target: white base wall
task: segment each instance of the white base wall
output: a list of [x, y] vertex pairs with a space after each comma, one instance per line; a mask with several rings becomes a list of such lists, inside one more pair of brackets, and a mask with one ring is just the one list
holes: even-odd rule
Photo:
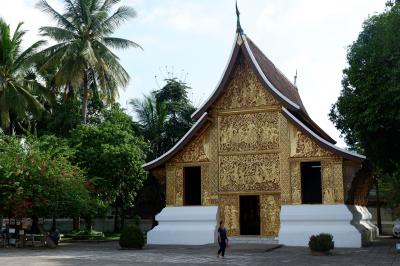
[[310, 205], [304, 204], [302, 205], [282, 205], [281, 208], [280, 219], [279, 244], [290, 246], [308, 246], [310, 236], [321, 233], [328, 233], [332, 234], [335, 247], [347, 247], [358, 248], [362, 246], [362, 234], [350, 223], [354, 222], [352, 213], [347, 206], [343, 204], [331, 205]]
[[213, 243], [215, 242], [216, 235], [218, 207], [216, 206], [186, 206], [182, 207], [166, 207], [155, 217], [159, 224], [147, 233], [147, 244], [157, 244], [180, 245], [201, 245]]

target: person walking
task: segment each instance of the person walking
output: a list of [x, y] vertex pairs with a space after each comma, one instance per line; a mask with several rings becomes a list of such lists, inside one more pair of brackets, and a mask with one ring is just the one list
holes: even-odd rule
[[219, 247], [218, 254], [218, 258], [220, 258], [220, 254], [221, 255], [223, 259], [224, 258], [226, 246], [227, 246], [227, 242], [229, 241], [227, 237], [227, 232], [224, 226], [224, 221], [221, 220], [220, 223], [220, 225], [218, 229], [218, 239]]

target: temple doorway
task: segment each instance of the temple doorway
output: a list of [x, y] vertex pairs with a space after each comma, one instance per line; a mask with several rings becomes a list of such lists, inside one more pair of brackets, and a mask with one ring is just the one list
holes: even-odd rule
[[260, 235], [260, 215], [259, 196], [255, 195], [247, 195], [245, 196], [240, 196], [240, 235]]
[[201, 167], [185, 167], [184, 170], [184, 205], [201, 205]]
[[302, 198], [302, 204], [322, 204], [322, 196], [321, 173], [321, 162], [301, 162], [301, 176]]

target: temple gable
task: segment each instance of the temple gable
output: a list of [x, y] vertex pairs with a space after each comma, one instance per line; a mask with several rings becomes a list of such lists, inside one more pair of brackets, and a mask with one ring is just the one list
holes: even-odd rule
[[215, 107], [218, 110], [224, 110], [245, 109], [251, 107], [260, 107], [275, 106], [279, 105], [278, 101], [269, 93], [267, 91], [259, 81], [256, 75], [246, 60], [243, 56], [239, 56], [235, 68], [232, 73], [228, 85], [223, 93], [216, 102]]

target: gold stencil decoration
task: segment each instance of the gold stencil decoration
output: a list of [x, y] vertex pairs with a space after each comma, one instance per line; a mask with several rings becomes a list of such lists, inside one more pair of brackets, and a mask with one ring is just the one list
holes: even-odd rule
[[274, 191], [279, 189], [279, 155], [275, 152], [270, 154], [248, 154], [225, 156], [220, 156], [220, 184], [219, 182], [220, 191], [249, 191], [253, 190], [258, 191], [262, 190], [267, 191]]
[[296, 129], [293, 125], [290, 126], [291, 148], [291, 156], [294, 157], [327, 157], [334, 156], [332, 153], [322, 148], [312, 140], [306, 135], [300, 131]]
[[280, 178], [281, 198], [282, 204], [291, 204], [291, 179], [289, 162], [290, 152], [290, 141], [288, 121], [286, 119], [282, 114], [279, 114], [279, 129], [280, 139], [279, 143], [280, 151], [279, 155], [280, 165]]
[[209, 149], [210, 153], [209, 176], [209, 184], [208, 191], [209, 195], [210, 205], [218, 205], [218, 195], [219, 187], [218, 189], [219, 171], [218, 148], [218, 130], [217, 123], [213, 123], [209, 128]]
[[166, 205], [169, 206], [173, 206], [175, 203], [175, 169], [174, 167], [170, 165], [166, 165]]
[[262, 235], [273, 237], [278, 236], [280, 225], [280, 205], [281, 207], [280, 198], [280, 194], [274, 195], [261, 195], [260, 204], [261, 205], [260, 212], [261, 219], [262, 225], [261, 224], [262, 231]]
[[210, 168], [209, 164], [203, 164], [201, 167], [201, 188], [202, 202], [201, 202], [203, 206], [211, 205], [211, 201], [210, 184], [210, 180], [209, 182], [210, 176]]
[[332, 160], [326, 161], [321, 161], [322, 179], [323, 199], [323, 203], [326, 204], [344, 203], [344, 192], [343, 181], [342, 162], [341, 158], [333, 158]]
[[223, 116], [219, 117], [220, 147], [220, 152], [242, 151], [265, 150], [275, 149], [279, 148], [278, 112], [262, 112], [260, 113], [253, 113]]
[[219, 200], [220, 219], [224, 220], [226, 229], [227, 229], [228, 233], [228, 235], [232, 236], [236, 236], [240, 234], [239, 219], [239, 199], [237, 195], [220, 195]]
[[227, 87], [221, 96], [220, 96], [215, 105], [217, 109], [222, 110], [243, 108], [254, 107], [261, 107], [265, 106], [278, 105], [278, 102], [273, 97], [263, 86], [259, 81], [256, 75], [243, 57], [241, 57], [233, 72], [233, 73]]
[[183, 168], [181, 167], [176, 167], [175, 170], [175, 182], [176, 180], [175, 187], [175, 205], [180, 206], [184, 205], [183, 204]]
[[203, 133], [202, 135], [194, 139], [180, 152], [170, 161], [173, 163], [194, 162], [207, 162], [210, 160], [209, 159], [206, 153], [206, 137], [205, 139], [206, 134]]
[[301, 184], [301, 177], [300, 162], [296, 161], [294, 161], [290, 163], [290, 168], [291, 184], [292, 204], [300, 204], [302, 203]]

